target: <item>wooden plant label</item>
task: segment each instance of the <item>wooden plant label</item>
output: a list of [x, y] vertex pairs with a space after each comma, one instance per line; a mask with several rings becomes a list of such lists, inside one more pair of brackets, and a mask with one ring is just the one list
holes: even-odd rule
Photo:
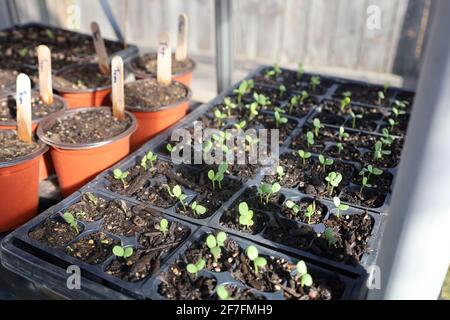
[[28, 76], [22, 73], [18, 75], [16, 82], [16, 95], [17, 117], [17, 126], [18, 136], [20, 140], [31, 143], [32, 141], [32, 125], [31, 102], [31, 84], [30, 80]]
[[97, 23], [92, 21], [91, 25], [91, 29], [93, 36], [93, 40], [96, 53], [98, 58], [99, 68], [102, 73], [106, 75], [110, 74], [110, 69], [109, 65], [108, 56], [103, 38], [102, 38], [100, 29]]
[[172, 55], [170, 45], [170, 40], [169, 36], [167, 32], [164, 32], [160, 34], [159, 40], [157, 60], [157, 82], [163, 86], [167, 86], [171, 84]]
[[175, 58], [178, 61], [182, 61], [186, 60], [187, 56], [188, 28], [188, 19], [187, 14], [183, 13], [179, 15], [178, 26], [178, 31], [177, 44]]
[[125, 106], [124, 95], [124, 68], [123, 59], [119, 56], [115, 56], [112, 60], [111, 76], [112, 78], [112, 91], [113, 113], [114, 117], [119, 120], [123, 120], [125, 116], [124, 115]]
[[53, 103], [52, 77], [51, 64], [51, 53], [49, 48], [44, 45], [40, 45], [37, 49], [38, 58], [39, 74], [39, 82], [40, 96], [43, 102], [49, 105]]

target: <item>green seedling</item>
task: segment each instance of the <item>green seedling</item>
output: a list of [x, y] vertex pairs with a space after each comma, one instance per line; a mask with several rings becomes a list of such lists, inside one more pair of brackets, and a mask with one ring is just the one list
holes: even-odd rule
[[316, 204], [314, 200], [307, 208], [305, 213], [303, 214], [307, 217], [308, 221], [308, 224], [311, 224], [311, 220], [316, 211]]
[[274, 116], [276, 125], [276, 128], [278, 128], [283, 124], [287, 123], [288, 121], [288, 119], [281, 114], [285, 111], [283, 109], [276, 107], [278, 108], [275, 108]]
[[353, 94], [349, 91], [345, 91], [342, 93], [342, 97], [344, 98], [349, 97], [349, 99], [352, 95]]
[[175, 149], [175, 147], [173, 147], [169, 142], [166, 146], [166, 150], [169, 151], [167, 152], [171, 154]]
[[285, 175], [285, 172], [283, 167], [281, 166], [277, 166], [276, 172], [278, 181], [282, 181]]
[[162, 233], [163, 233], [164, 237], [166, 237], [168, 233], [169, 227], [169, 223], [167, 219], [162, 219], [161, 221], [160, 219], [159, 228]]
[[330, 172], [327, 177], [325, 177], [326, 182], [327, 180], [327, 190], [329, 190], [329, 193], [330, 197], [332, 196], [334, 188], [338, 187], [343, 178], [341, 174], [338, 172]]
[[298, 154], [301, 159], [302, 157], [303, 164], [306, 164], [306, 160], [310, 158], [311, 158], [312, 154], [310, 152], [306, 152], [303, 150], [298, 150], [297, 154]]
[[392, 112], [396, 118], [397, 118], [402, 115], [405, 115], [406, 113], [407, 112], [403, 110], [396, 107], [392, 107]]
[[325, 229], [324, 234], [325, 238], [328, 243], [328, 244], [330, 247], [336, 243], [337, 241], [337, 240], [334, 234], [334, 230], [331, 228], [329, 227]]
[[333, 159], [325, 158], [323, 155], [319, 155], [319, 161], [323, 168], [324, 172], [326, 172], [326, 166], [331, 166], [334, 162], [334, 160]]
[[380, 105], [382, 104], [385, 99], [385, 92], [383, 91], [378, 91], [377, 96], [378, 97], [377, 104]]
[[191, 206], [192, 211], [196, 217], [201, 216], [205, 214], [207, 210], [206, 207], [203, 206], [199, 204], [195, 201], [191, 204], [190, 208]]
[[343, 97], [340, 102], [340, 106], [341, 112], [345, 112], [345, 109], [351, 104], [351, 100], [349, 96]]
[[114, 179], [119, 180], [125, 185], [126, 183], [125, 179], [129, 176], [129, 172], [122, 172], [122, 170], [117, 168], [118, 169], [114, 169], [113, 173]]
[[340, 217], [340, 212], [343, 211], [347, 211], [349, 208], [349, 206], [345, 204], [342, 204], [339, 198], [340, 197], [334, 197], [333, 200], [334, 205], [336, 209], [336, 216], [339, 217]]
[[[383, 170], [377, 168], [371, 165], [368, 165], [368, 166], [362, 169], [359, 173], [362, 177], [362, 185], [360, 189], [360, 195], [362, 195], [363, 190], [366, 186], [367, 187], [369, 188], [373, 186], [369, 183], [369, 180], [372, 175], [377, 176], [381, 175], [383, 172]], [[366, 175], [367, 173], [367, 177]]]
[[310, 148], [314, 145], [315, 141], [314, 138], [314, 133], [310, 131], [309, 130], [306, 134], [307, 145], [309, 149]]
[[255, 138], [251, 135], [245, 135], [245, 139], [248, 143], [251, 151], [252, 149], [253, 151], [254, 146], [257, 145], [260, 140], [261, 139]]
[[233, 300], [230, 293], [226, 287], [225, 285], [219, 285], [216, 290], [218, 296], [220, 300]]
[[253, 261], [255, 273], [258, 274], [259, 272], [259, 268], [262, 268], [266, 266], [267, 265], [267, 261], [264, 257], [260, 257], [259, 254], [258, 249], [254, 246], [249, 246], [246, 250], [247, 257], [252, 261]]
[[349, 109], [349, 113], [352, 119], [352, 128], [355, 128], [356, 124], [356, 119], [361, 119], [363, 118], [363, 114], [355, 114], [352, 109]]
[[70, 212], [66, 212], [63, 214], [63, 218], [69, 226], [73, 228], [76, 232], [77, 233], [79, 232], [77, 220], [75, 218]]
[[23, 48], [19, 51], [19, 55], [22, 57], [24, 57], [28, 54], [29, 50], [28, 48]]
[[383, 88], [383, 92], [386, 94], [390, 86], [390, 82], [385, 82]]
[[187, 197], [182, 191], [181, 187], [178, 184], [171, 189], [170, 186], [166, 186], [167, 190], [169, 194], [172, 198], [176, 198], [182, 205], [184, 210], [186, 210], [186, 207], [184, 201]]
[[317, 87], [320, 85], [321, 81], [320, 77], [318, 76], [311, 76], [310, 83], [310, 85], [312, 89], [312, 91], [316, 91]]
[[254, 81], [252, 80], [243, 80], [240, 84], [238, 88], [233, 90], [233, 92], [237, 94], [237, 99], [239, 104], [240, 103], [242, 102], [242, 98], [244, 95], [249, 93], [254, 86]]
[[248, 117], [250, 122], [251, 121], [259, 114], [259, 107], [257, 103], [255, 102], [254, 102], [250, 104], [245, 106], [246, 109], [248, 109], [249, 113]]
[[408, 101], [404, 100], [397, 100], [397, 98], [394, 102], [394, 103], [397, 108], [401, 108], [402, 109], [406, 108], [409, 103]]
[[319, 130], [322, 128], [324, 128], [324, 126], [323, 126], [318, 118], [316, 118], [313, 120], [314, 132], [314, 133], [317, 138], [319, 134]]
[[153, 170], [154, 167], [154, 161], [158, 160], [157, 159], [157, 155], [155, 154], [151, 151], [149, 151], [141, 160], [141, 165], [146, 171], [147, 169], [147, 162], [150, 161], [150, 165]]
[[193, 277], [198, 277], [198, 273], [204, 268], [206, 264], [205, 260], [201, 259], [196, 263], [194, 264], [188, 264], [186, 268], [186, 270], [191, 274], [195, 276]]
[[54, 34], [50, 29], [46, 29], [45, 32], [46, 34], [49, 39], [53, 39], [55, 38]]
[[339, 141], [342, 141], [349, 138], [349, 134], [345, 132], [344, 126], [343, 128], [342, 125], [339, 129]]
[[293, 108], [297, 107], [300, 105], [302, 105], [309, 96], [310, 95], [306, 92], [308, 91], [303, 90], [300, 95], [301, 96], [296, 95], [291, 98], [288, 104], [289, 109], [289, 113], [292, 114]]
[[390, 155], [391, 153], [391, 151], [389, 150], [385, 150], [383, 149], [383, 145], [382, 141], [378, 141], [375, 143], [374, 152], [374, 159], [377, 160], [383, 159], [383, 156], [386, 155]]
[[222, 189], [222, 185], [221, 184], [224, 178], [224, 175], [225, 173], [228, 169], [228, 164], [224, 163], [223, 163], [219, 165], [217, 173], [214, 172], [214, 170], [210, 170], [208, 173], [208, 177], [212, 184], [213, 188], [214, 191], [215, 189], [215, 182], [219, 183], [218, 184], [219, 189]]
[[214, 110], [214, 116], [217, 120], [220, 126], [222, 125], [224, 120], [227, 119], [228, 115], [220, 111], [218, 108]]
[[275, 64], [272, 69], [271, 69], [267, 71], [266, 70], [265, 77], [269, 79], [273, 77], [279, 76], [282, 72], [280, 67], [279, 64]]
[[115, 256], [119, 258], [123, 258], [125, 259], [131, 257], [134, 251], [132, 247], [127, 247], [125, 248], [121, 246], [117, 245], [113, 247], [112, 251]]
[[313, 280], [311, 275], [308, 272], [306, 264], [303, 260], [301, 260], [297, 263], [296, 268], [297, 274], [296, 276], [297, 278], [300, 282], [301, 287], [307, 286], [308, 287], [312, 285], [313, 284]]
[[263, 107], [270, 105], [271, 102], [270, 101], [268, 97], [263, 94], [259, 94], [255, 92], [253, 96], [254, 98], [254, 102], [258, 104], [258, 106]]
[[294, 202], [290, 200], [288, 200], [285, 202], [285, 206], [290, 209], [295, 216], [300, 212], [300, 207]]
[[300, 62], [298, 65], [297, 69], [297, 73], [296, 74], [298, 79], [301, 79], [303, 76], [304, 72], [304, 68], [303, 63]]
[[213, 146], [213, 142], [210, 140], [208, 140], [203, 142], [202, 147], [203, 153], [206, 153], [210, 151]]
[[224, 232], [220, 232], [216, 235], [218, 236], [210, 235], [206, 238], [206, 243], [213, 257], [215, 262], [217, 262], [221, 255], [222, 249], [227, 238], [227, 236]]
[[399, 124], [399, 122], [392, 118], [389, 118], [388, 121], [388, 123], [390, 127], [391, 131], [393, 130], [395, 126]]
[[248, 204], [245, 202], [241, 202], [238, 207], [239, 213], [239, 224], [243, 226], [244, 226], [248, 231], [252, 225], [253, 227], [254, 222], [253, 219], [254, 213], [253, 211], [249, 209]]
[[234, 124], [234, 127], [239, 130], [243, 130], [246, 126], [246, 124], [247, 124], [245, 120], [243, 120], [238, 123]]
[[227, 116], [230, 117], [231, 117], [231, 110], [235, 109], [237, 107], [235, 103], [232, 102], [231, 98], [227, 97], [225, 97], [224, 100], [224, 105], [227, 112]]
[[287, 90], [285, 85], [281, 84], [278, 89], [280, 93], [280, 97], [283, 97], [285, 94]]
[[305, 101], [309, 96], [308, 92], [304, 90], [302, 90], [300, 94], [300, 104], [303, 104]]
[[261, 204], [266, 203], [264, 204], [268, 205], [271, 196], [276, 194], [277, 193], [281, 190], [281, 187], [279, 183], [275, 183], [272, 185], [267, 183], [263, 183], [259, 188], [258, 186], [258, 194]]
[[336, 144], [336, 146], [338, 150], [338, 154], [341, 154], [342, 150], [343, 152], [344, 147], [342, 143], [340, 142]]
[[381, 139], [380, 139], [383, 144], [384, 145], [391, 146], [391, 144], [395, 141], [395, 137], [388, 132], [390, 131], [386, 128], [383, 128], [382, 132], [383, 136]]

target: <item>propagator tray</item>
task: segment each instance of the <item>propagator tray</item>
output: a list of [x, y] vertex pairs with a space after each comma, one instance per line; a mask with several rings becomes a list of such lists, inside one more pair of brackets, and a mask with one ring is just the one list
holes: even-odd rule
[[[175, 129], [192, 127], [194, 121], [205, 116], [210, 117], [208, 113], [217, 105], [221, 104], [226, 96], [233, 95], [233, 90], [238, 87], [238, 83], [208, 103], [198, 107], [181, 121], [149, 141], [137, 151], [113, 167], [103, 172], [81, 190], [40, 215], [22, 227], [11, 233], [2, 243], [2, 262], [8, 268], [32, 280], [47, 283], [49, 287], [66, 297], [113, 298], [161, 298], [155, 290], [158, 276], [154, 275], [138, 283], [131, 284], [104, 273], [102, 267], [92, 267], [74, 259], [63, 252], [49, 248], [28, 237], [28, 232], [48, 218], [56, 215], [69, 205], [79, 200], [82, 192], [90, 191], [108, 199], [121, 199], [130, 204], [142, 205], [158, 211], [165, 217], [189, 227], [192, 233], [183, 245], [166, 257], [161, 269], [166, 271], [171, 262], [178, 256], [196, 239], [207, 230], [222, 230], [241, 243], [252, 243], [262, 250], [276, 256], [288, 255], [290, 259], [303, 259], [312, 265], [311, 268], [323, 268], [352, 280], [357, 287], [350, 296], [362, 298], [366, 291], [363, 282], [367, 275], [365, 269], [376, 262], [390, 197], [389, 192], [381, 208], [368, 208], [350, 204], [350, 210], [341, 214], [350, 215], [367, 212], [373, 222], [373, 228], [368, 243], [371, 251], [363, 255], [358, 266], [348, 265], [318, 256], [308, 251], [267, 240], [264, 236], [264, 230], [254, 235], [229, 228], [220, 223], [220, 219], [248, 188], [259, 185], [264, 177], [264, 167], [260, 168], [253, 177], [228, 177], [242, 182], [241, 188], [210, 216], [204, 219], [191, 218], [178, 213], [176, 209], [178, 204], [171, 208], [160, 208], [143, 203], [135, 198], [131, 198], [109, 191], [106, 177], [112, 174], [113, 169], [118, 168], [125, 171], [137, 164], [149, 150], [158, 154], [158, 161], [172, 161], [164, 152], [164, 146]], [[295, 129], [290, 132], [284, 141], [280, 142], [280, 156], [293, 151], [288, 147], [320, 110], [317, 106], [326, 99], [333, 99], [333, 95], [342, 84], [348, 83], [365, 84], [360, 82], [339, 78], [321, 77], [325, 87], [321, 89], [321, 95], [312, 95], [317, 104], [300, 118], [288, 116], [289, 120], [295, 123]], [[64, 268], [76, 261], [81, 267], [86, 290], [76, 292], [66, 289], [65, 283], [67, 278]], [[312, 197], [294, 189], [283, 188], [280, 193], [283, 197], [295, 200]], [[249, 74], [246, 79], [255, 79], [256, 84], [261, 88], [273, 89], [278, 87], [265, 83], [259, 83], [260, 76], [267, 67], [262, 67]], [[306, 224], [282, 217], [278, 212], [255, 210], [267, 216], [269, 222], [279, 219], [302, 226]], [[298, 93], [308, 84], [302, 83], [288, 86], [287, 98], [280, 102], [281, 107], [286, 104], [290, 96]], [[324, 219], [328, 219], [333, 212], [333, 206], [330, 198], [318, 196], [314, 198], [327, 207], [328, 211]], [[398, 94], [412, 96], [413, 93], [392, 87], [393, 94], [385, 108], [389, 111], [390, 105]], [[380, 137], [380, 132], [367, 132], [348, 128], [349, 131]], [[188, 196], [187, 202], [194, 201], [196, 194], [193, 190], [183, 190]], [[173, 168], [190, 168], [195, 171], [198, 165], [184, 165], [174, 164]], [[228, 276], [214, 275], [220, 283], [230, 281]], [[322, 231], [325, 227], [320, 223], [311, 227], [317, 231]], [[393, 175], [392, 184], [394, 183], [396, 168], [388, 168], [388, 172]], [[361, 163], [350, 161], [342, 161], [356, 166], [361, 169]], [[274, 115], [271, 110], [261, 112], [266, 115]], [[128, 239], [119, 239], [125, 244], [131, 244]], [[282, 69], [283, 75], [294, 72]], [[359, 104], [363, 107], [380, 108], [375, 106]], [[94, 227], [89, 225], [84, 233]], [[234, 123], [232, 118], [229, 124]]]

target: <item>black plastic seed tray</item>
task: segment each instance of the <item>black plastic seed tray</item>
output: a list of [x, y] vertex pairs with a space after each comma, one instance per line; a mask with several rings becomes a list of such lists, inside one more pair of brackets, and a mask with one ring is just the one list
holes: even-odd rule
[[[338, 299], [356, 299], [360, 298], [360, 288], [365, 277], [352, 278], [329, 269], [317, 265], [306, 257], [302, 257], [294, 258], [287, 255], [259, 245], [249, 240], [230, 235], [227, 237], [236, 242], [241, 249], [245, 250], [248, 246], [253, 245], [257, 247], [258, 251], [261, 255], [273, 257], [286, 260], [290, 265], [295, 265], [299, 259], [303, 259], [307, 264], [308, 272], [319, 278], [322, 277], [328, 279], [335, 277], [343, 284], [344, 288], [342, 295]], [[256, 296], [268, 300], [285, 300], [282, 290], [271, 292], [263, 292], [251, 287], [250, 285], [242, 282], [234, 278], [230, 272], [216, 272], [204, 269], [198, 275], [208, 278], [214, 278], [216, 281], [216, 288], [220, 285], [228, 285], [250, 290]], [[167, 272], [172, 265], [178, 260], [183, 260], [185, 252], [194, 245], [205, 240], [207, 235], [218, 233], [214, 228], [202, 227], [185, 242], [170, 258], [160, 272]], [[146, 283], [146, 289], [152, 292], [152, 299], [159, 300], [168, 300], [159, 291], [159, 287], [161, 283], [161, 275]], [[195, 261], [188, 261], [188, 263], [195, 263]]]
[[[2, 241], [2, 262], [4, 266], [12, 271], [20, 274], [32, 281], [45, 283], [51, 289], [65, 297], [85, 299], [90, 298], [100, 299], [107, 298], [131, 298], [144, 299], [149, 297], [141, 288], [156, 275], [150, 275], [143, 279], [136, 282], [128, 282], [106, 273], [106, 269], [115, 258], [112, 253], [102, 262], [92, 265], [65, 253], [65, 249], [82, 239], [100, 231], [123, 247], [133, 247], [136, 251], [144, 248], [138, 241], [139, 237], [146, 232], [142, 232], [130, 237], [117, 235], [101, 228], [103, 218], [93, 222], [85, 222], [78, 220], [78, 224], [82, 231], [74, 238], [65, 244], [64, 248], [55, 248], [31, 238], [28, 234], [49, 219], [62, 222], [63, 220], [61, 216], [69, 206], [79, 202], [83, 192], [91, 192], [100, 198], [110, 201], [116, 199], [107, 194], [92, 190], [84, 187], [80, 192], [75, 193], [55, 206], [49, 209], [28, 223], [13, 232]], [[69, 274], [66, 273], [66, 268], [72, 265], [79, 266], [82, 275], [81, 284], [81, 290], [69, 290], [66, 284]], [[184, 241], [199, 228], [195, 225], [163, 214], [160, 216], [167, 219], [170, 225], [175, 222], [188, 232]], [[177, 248], [174, 248], [162, 258], [162, 265], [175, 252]], [[131, 207], [135, 204], [126, 203]]]

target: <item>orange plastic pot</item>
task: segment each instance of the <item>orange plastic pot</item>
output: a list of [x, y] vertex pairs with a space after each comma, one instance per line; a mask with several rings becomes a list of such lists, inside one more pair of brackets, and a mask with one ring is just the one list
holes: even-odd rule
[[[45, 152], [40, 158], [39, 165], [39, 180], [45, 180], [49, 176], [55, 172], [49, 152]], [[16, 121], [0, 121], [0, 130], [17, 130], [17, 125]], [[60, 115], [64, 113], [67, 108], [67, 104], [65, 100], [61, 97], [55, 94], [53, 99], [61, 101], [63, 104], [63, 108], [52, 114], [53, 115]], [[39, 118], [41, 119], [36, 119], [32, 121], [32, 128], [33, 132], [35, 132], [39, 123], [46, 118]], [[7, 96], [16, 93], [10, 93], [0, 97], [0, 102], [7, 98]], [[32, 98], [35, 98], [39, 96], [39, 92], [33, 91], [32, 94]]]
[[[44, 131], [60, 118], [70, 116], [78, 112], [83, 112], [93, 110], [90, 108], [83, 108], [68, 111], [63, 115], [46, 119], [38, 128], [37, 135], [46, 143], [51, 146], [50, 151], [51, 157], [54, 165], [62, 195], [66, 197], [76, 191], [91, 180], [101, 172], [110, 167], [127, 156], [130, 151], [130, 136], [136, 129], [137, 125], [135, 117], [131, 113], [125, 112], [132, 118], [132, 123], [128, 129], [119, 135], [98, 143], [80, 144], [68, 144], [52, 141], [44, 135]], [[100, 108], [111, 111], [109, 107], [100, 107]]]
[[6, 162], [0, 163], [0, 232], [4, 232], [9, 231], [21, 225], [36, 215], [38, 210], [39, 194], [39, 163], [43, 153], [47, 152], [48, 148], [45, 144], [40, 143], [40, 148], [29, 155]]
[[[84, 108], [88, 107], [111, 106], [110, 94], [112, 90], [110, 85], [102, 87], [85, 89], [75, 89], [62, 87], [54, 80], [54, 90], [67, 101], [68, 109]], [[76, 68], [81, 68], [87, 66], [97, 67], [97, 64], [82, 64], [80, 65], [74, 65], [67, 67], [63, 68], [57, 72], [56, 72], [54, 76], [60, 76]]]
[[[138, 127], [134, 134], [131, 137], [131, 150], [134, 151], [136, 150], [153, 137], [164, 130], [176, 123], [186, 115], [189, 108], [189, 103], [192, 93], [190, 89], [185, 84], [184, 86], [188, 93], [186, 97], [182, 100], [173, 104], [167, 105], [151, 111], [147, 111], [127, 105], [126, 109], [134, 114], [138, 123]], [[137, 81], [145, 81], [145, 79]]]

